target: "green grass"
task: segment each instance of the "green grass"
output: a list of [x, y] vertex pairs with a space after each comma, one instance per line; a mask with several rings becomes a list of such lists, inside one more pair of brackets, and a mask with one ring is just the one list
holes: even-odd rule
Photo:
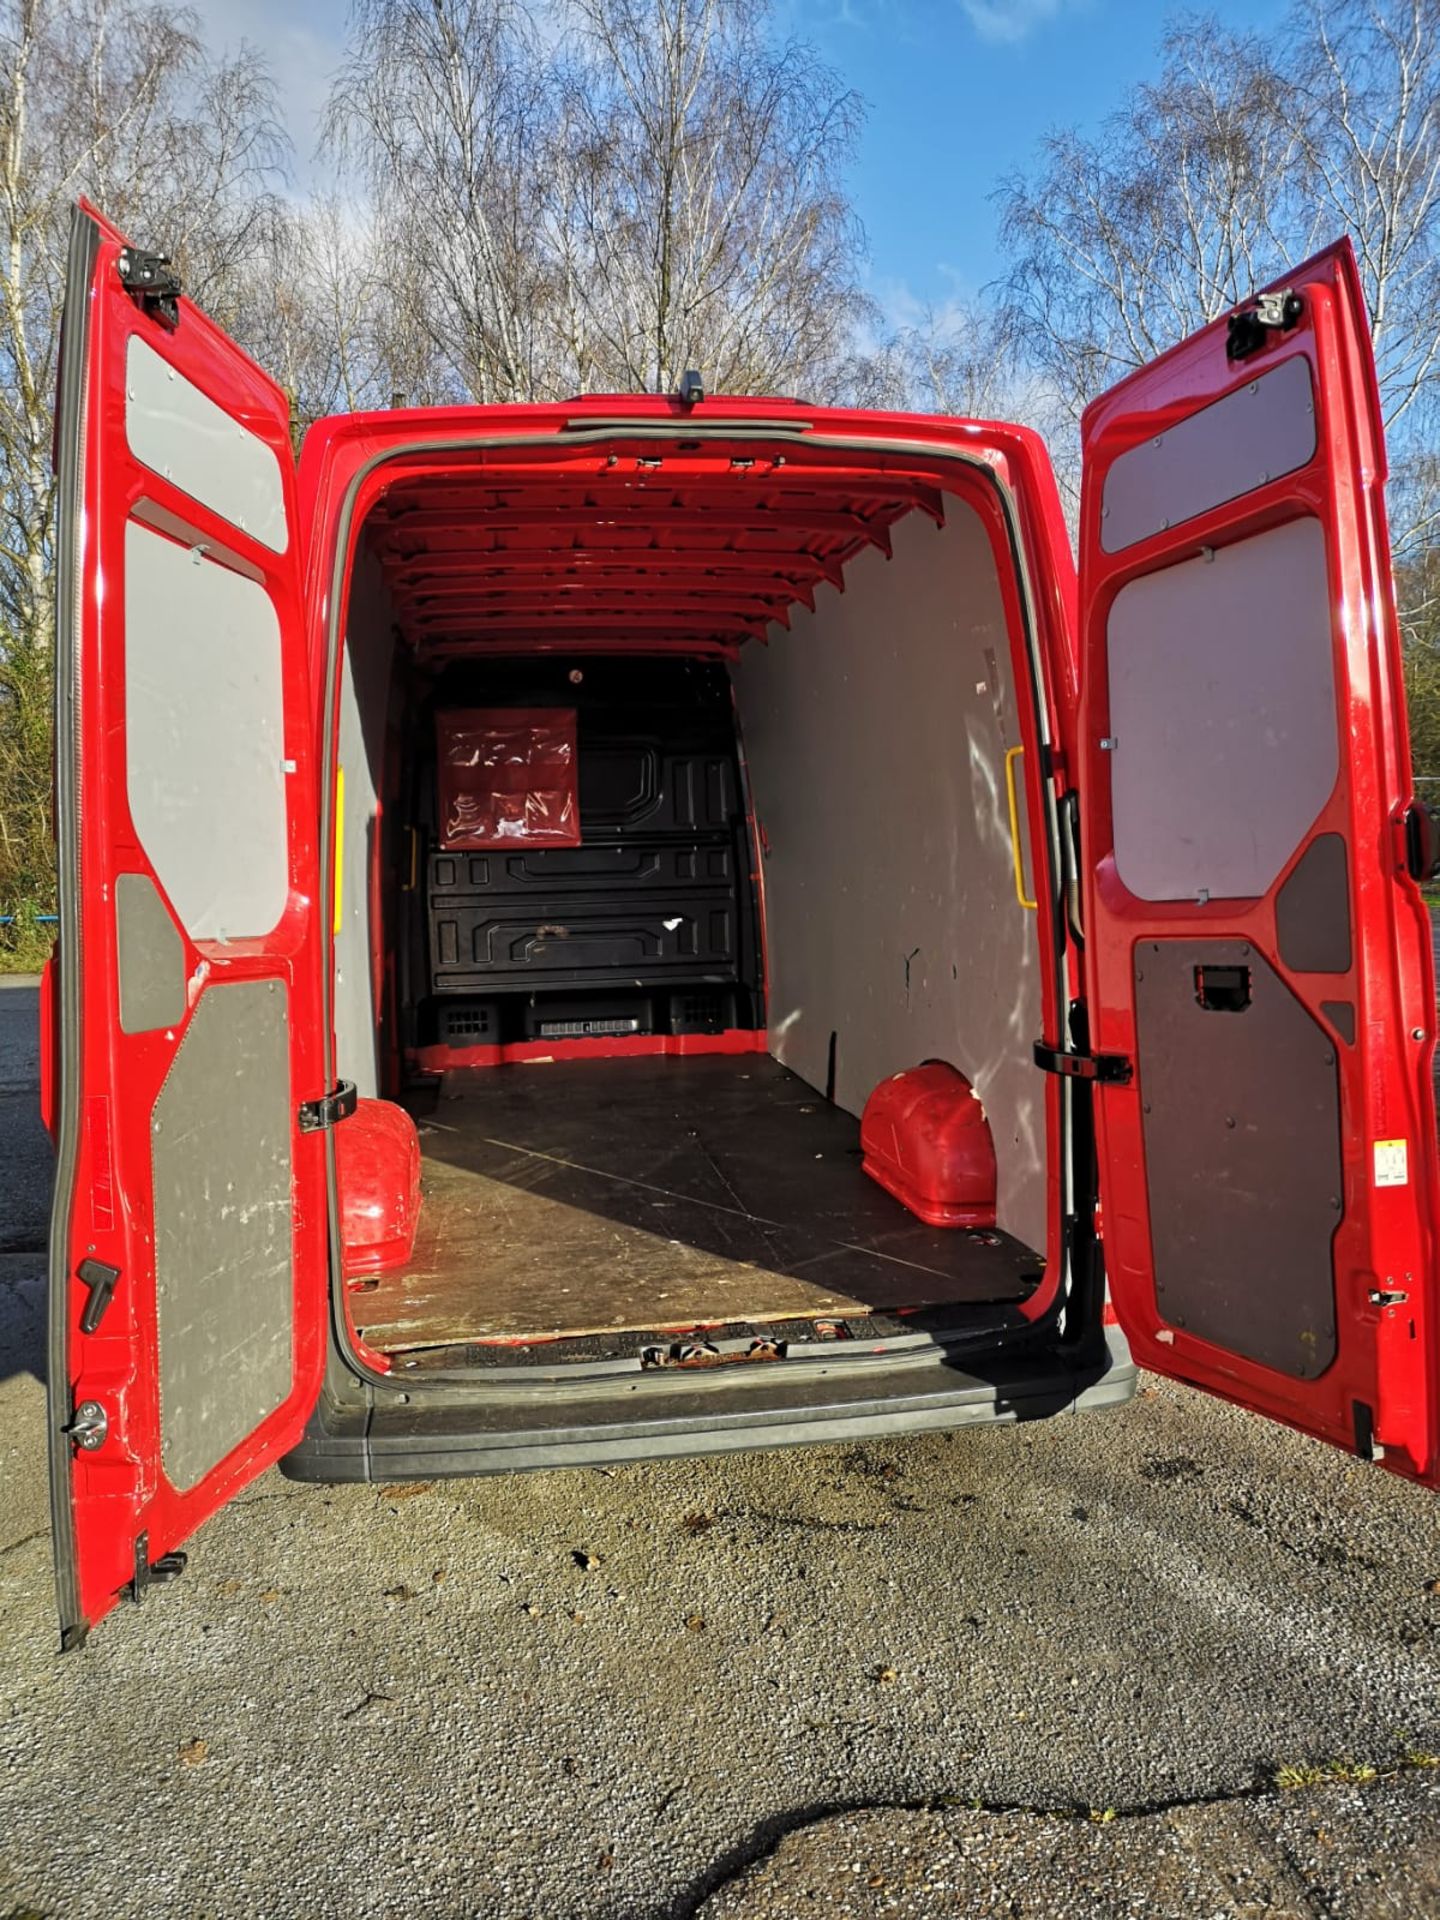
[[36, 916], [43, 910], [32, 901], [4, 902], [0, 914], [13, 917], [13, 924], [0, 926], [0, 974], [33, 973], [40, 971], [50, 954], [56, 930], [53, 924], [39, 924]]

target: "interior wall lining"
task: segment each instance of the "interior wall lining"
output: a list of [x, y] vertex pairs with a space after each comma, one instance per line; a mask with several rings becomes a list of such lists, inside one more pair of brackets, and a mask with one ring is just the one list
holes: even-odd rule
[[1012, 652], [992, 545], [976, 511], [951, 496], [944, 528], [913, 512], [894, 528], [894, 558], [867, 551], [847, 567], [845, 592], [818, 589], [814, 614], [796, 608], [790, 631], [744, 649], [733, 671], [754, 807], [762, 833], [771, 1049], [778, 1059], [855, 1115], [882, 1078], [929, 1058], [946, 1059], [972, 1080], [987, 1110], [999, 1163], [998, 1224], [1039, 1250], [1046, 1244], [1044, 1085], [1029, 1051], [1042, 1026], [1037, 921], [1016, 900], [1004, 766], [1006, 749], [1021, 744]]
[[372, 926], [376, 905], [370, 898], [375, 842], [380, 826], [380, 791], [396, 641], [392, 603], [378, 562], [362, 543], [350, 588], [339, 697], [338, 761], [344, 772], [340, 851], [340, 896], [334, 944], [335, 1020], [338, 1074], [355, 1082], [361, 1097], [376, 1097], [380, 1088], [379, 1010], [381, 982], [374, 977]]

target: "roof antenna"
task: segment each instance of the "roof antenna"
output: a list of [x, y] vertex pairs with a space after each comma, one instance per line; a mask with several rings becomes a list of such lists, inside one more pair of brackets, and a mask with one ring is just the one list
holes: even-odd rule
[[679, 382], [678, 397], [681, 404], [687, 407], [693, 407], [705, 399], [704, 381], [700, 373], [694, 369], [686, 369]]

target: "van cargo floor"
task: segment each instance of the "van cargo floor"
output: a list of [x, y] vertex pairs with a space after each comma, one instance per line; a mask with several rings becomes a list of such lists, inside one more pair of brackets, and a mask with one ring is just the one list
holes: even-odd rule
[[1026, 1297], [1040, 1277], [1038, 1256], [1010, 1236], [928, 1228], [861, 1172], [857, 1122], [765, 1055], [749, 1055], [515, 1065], [446, 1075], [438, 1090], [412, 1100], [423, 1148], [423, 1205], [412, 1264], [351, 1295], [352, 1314], [369, 1346], [391, 1352], [474, 1343], [518, 1344], [616, 1332], [793, 1320], [952, 1305], [1013, 1303]]

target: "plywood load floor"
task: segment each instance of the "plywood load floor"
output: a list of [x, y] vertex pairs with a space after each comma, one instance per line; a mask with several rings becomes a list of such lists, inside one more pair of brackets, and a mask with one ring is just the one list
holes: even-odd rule
[[446, 1075], [437, 1092], [413, 1102], [424, 1154], [422, 1215], [412, 1264], [352, 1297], [353, 1317], [371, 1347], [391, 1352], [473, 1343], [543, 1341], [591, 1335], [1021, 1301], [1034, 1288], [1041, 1264], [1033, 1252], [1009, 1236], [927, 1228], [861, 1172], [857, 1122], [765, 1055], [531, 1064]]

